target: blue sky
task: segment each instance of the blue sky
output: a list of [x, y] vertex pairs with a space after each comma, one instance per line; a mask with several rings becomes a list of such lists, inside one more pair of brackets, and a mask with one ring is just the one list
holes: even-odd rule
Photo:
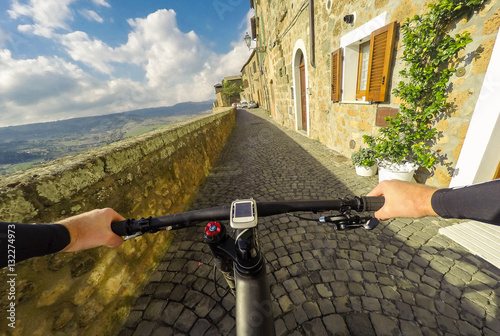
[[247, 0], [221, 0], [199, 1], [163, 0], [5, 0], [0, 3], [0, 127], [19, 124], [33, 123], [118, 112], [139, 108], [173, 105], [179, 102], [215, 99], [213, 86], [224, 77], [238, 74], [250, 54], [243, 40], [245, 32], [249, 30], [249, 19], [253, 15]]

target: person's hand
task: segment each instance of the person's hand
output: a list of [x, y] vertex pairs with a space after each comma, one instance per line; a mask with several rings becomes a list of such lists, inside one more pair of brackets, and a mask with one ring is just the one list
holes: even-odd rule
[[432, 207], [431, 202], [432, 196], [437, 189], [432, 187], [426, 186], [421, 184], [406, 182], [396, 180], [384, 181], [377, 185], [367, 196], [385, 196], [385, 204], [380, 210], [374, 213], [375, 217], [380, 220], [386, 220], [392, 218], [400, 218], [404, 217], [409, 218], [415, 218], [427, 216], [437, 216]]
[[115, 247], [119, 246], [123, 243], [123, 239], [111, 231], [111, 222], [124, 220], [126, 219], [112, 209], [107, 208], [105, 209], [97, 209], [72, 217], [63, 220], [57, 223], [64, 225], [68, 230], [70, 234], [71, 240], [70, 244], [61, 251], [68, 252], [79, 251], [104, 245], [110, 247]]

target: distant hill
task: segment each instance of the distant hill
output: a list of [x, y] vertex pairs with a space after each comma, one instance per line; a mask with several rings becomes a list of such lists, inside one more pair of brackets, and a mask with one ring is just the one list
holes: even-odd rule
[[24, 169], [35, 164], [48, 161], [110, 143], [129, 137], [134, 136], [175, 123], [189, 119], [199, 115], [211, 113], [213, 104], [212, 100], [201, 102], [184, 102], [172, 106], [142, 109], [100, 116], [76, 118], [58, 121], [6, 127], [0, 128], [0, 175]]
[[56, 134], [79, 133], [83, 133], [108, 126], [116, 129], [132, 121], [141, 122], [145, 120], [152, 119], [201, 114], [212, 110], [213, 101], [206, 101], [204, 102], [186, 102], [166, 107], [149, 108], [99, 116], [74, 118], [65, 120], [6, 127], [0, 127], [0, 145], [4, 142], [28, 139], [33, 140], [47, 136], [53, 137]]

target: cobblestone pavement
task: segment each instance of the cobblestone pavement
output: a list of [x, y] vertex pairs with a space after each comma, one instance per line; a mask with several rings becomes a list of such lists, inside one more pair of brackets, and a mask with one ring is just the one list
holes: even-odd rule
[[[260, 219], [260, 241], [269, 265], [268, 270], [274, 304], [276, 334], [308, 335], [500, 335], [500, 270], [468, 252], [447, 238], [438, 234], [438, 228], [452, 224], [439, 219], [397, 220], [381, 223], [373, 232], [362, 229], [338, 233], [329, 226], [284, 215]], [[349, 160], [315, 141], [275, 124], [261, 110], [239, 111], [234, 131], [218, 162], [202, 188], [192, 208], [209, 207], [228, 203], [237, 198], [253, 197], [259, 201], [290, 199], [323, 199], [366, 194], [377, 182], [376, 178], [357, 177]], [[177, 232], [176, 237], [156, 272], [135, 305], [120, 335], [235, 335], [235, 303], [231, 293], [218, 298], [212, 280], [212, 260], [207, 246], [202, 243], [202, 226]], [[219, 278], [219, 293], [225, 283]]]

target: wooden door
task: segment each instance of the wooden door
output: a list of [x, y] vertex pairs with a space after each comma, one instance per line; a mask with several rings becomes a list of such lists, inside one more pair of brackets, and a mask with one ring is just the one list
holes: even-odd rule
[[301, 95], [301, 100], [302, 122], [302, 129], [306, 131], [307, 131], [307, 112], [306, 95], [306, 91], [305, 70], [305, 66], [304, 61], [302, 56], [300, 66], [299, 65], [300, 69]]

